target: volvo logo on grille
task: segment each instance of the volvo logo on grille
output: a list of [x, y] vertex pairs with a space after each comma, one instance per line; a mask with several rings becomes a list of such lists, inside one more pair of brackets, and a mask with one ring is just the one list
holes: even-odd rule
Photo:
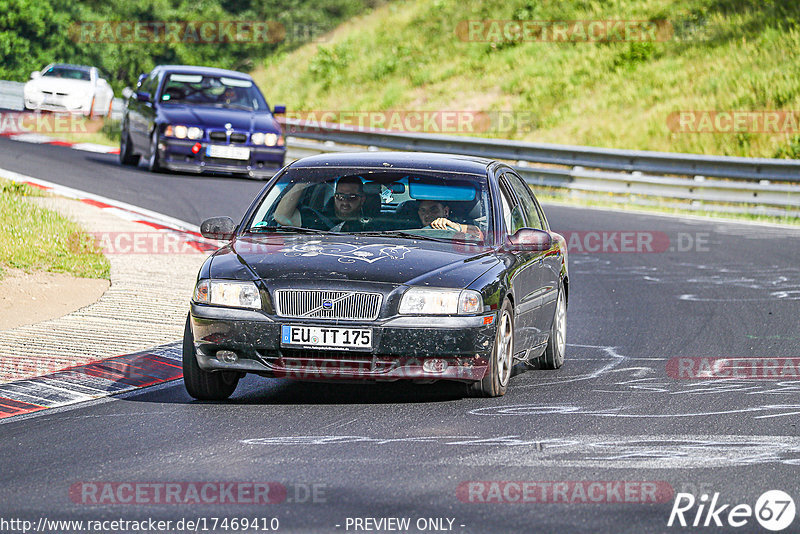
[[333, 302], [329, 300], [324, 300], [322, 303], [322, 308], [326, 310], [329, 310], [333, 308]]

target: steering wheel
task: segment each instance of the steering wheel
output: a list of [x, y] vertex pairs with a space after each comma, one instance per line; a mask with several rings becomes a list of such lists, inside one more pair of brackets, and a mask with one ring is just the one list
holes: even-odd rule
[[333, 228], [337, 224], [328, 217], [316, 209], [309, 206], [302, 206], [298, 208], [302, 218], [304, 213], [310, 213], [314, 216], [318, 218], [321, 222], [328, 226], [328, 228]]

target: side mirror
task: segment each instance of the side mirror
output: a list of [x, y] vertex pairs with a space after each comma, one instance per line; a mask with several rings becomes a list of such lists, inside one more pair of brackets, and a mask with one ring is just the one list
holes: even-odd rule
[[136, 97], [138, 101], [147, 103], [150, 102], [150, 93], [146, 92], [138, 91], [136, 93]]
[[137, 80], [137, 88], [140, 87], [143, 82], [148, 76], [148, 74], [140, 74]]
[[125, 99], [130, 99], [133, 95], [134, 94], [133, 90], [129, 87], [125, 87], [122, 91], [122, 94]]
[[230, 217], [213, 217], [203, 221], [200, 228], [202, 236], [209, 239], [222, 240], [231, 240], [236, 230], [236, 225]]
[[41, 77], [41, 72], [37, 71], [35, 71], [31, 73], [30, 78], [31, 79], [33, 80], [38, 79]]
[[284, 105], [275, 105], [273, 109], [273, 114], [285, 114], [286, 112], [286, 106]]
[[552, 245], [552, 237], [548, 232], [541, 230], [529, 228], [521, 228], [514, 234], [508, 237], [511, 244], [511, 249], [519, 251], [544, 251], [550, 249]]

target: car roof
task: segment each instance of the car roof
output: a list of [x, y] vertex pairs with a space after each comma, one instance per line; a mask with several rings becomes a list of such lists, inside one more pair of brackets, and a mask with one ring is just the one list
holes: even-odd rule
[[291, 168], [330, 167], [361, 167], [387, 170], [391, 168], [457, 172], [482, 175], [486, 175], [488, 166], [494, 162], [489, 159], [463, 155], [415, 152], [354, 152], [352, 153], [329, 153], [306, 157], [292, 163]]
[[197, 66], [189, 65], [160, 65], [152, 69], [163, 71], [169, 73], [177, 72], [189, 74], [200, 74], [216, 76], [222, 76], [241, 79], [252, 80], [252, 77], [248, 74], [236, 71], [212, 67]]

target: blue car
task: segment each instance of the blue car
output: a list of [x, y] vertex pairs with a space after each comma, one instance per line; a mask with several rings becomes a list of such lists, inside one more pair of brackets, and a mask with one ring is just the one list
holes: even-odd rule
[[282, 129], [274, 116], [285, 112], [285, 106], [270, 107], [250, 76], [236, 71], [196, 66], [162, 65], [139, 77], [136, 91], [129, 93], [122, 118], [119, 161], [125, 165], [137, 166], [142, 157], [146, 158], [147, 167], [154, 173], [167, 170], [200, 173], [227, 173], [265, 179], [274, 175], [284, 164], [286, 150]]

